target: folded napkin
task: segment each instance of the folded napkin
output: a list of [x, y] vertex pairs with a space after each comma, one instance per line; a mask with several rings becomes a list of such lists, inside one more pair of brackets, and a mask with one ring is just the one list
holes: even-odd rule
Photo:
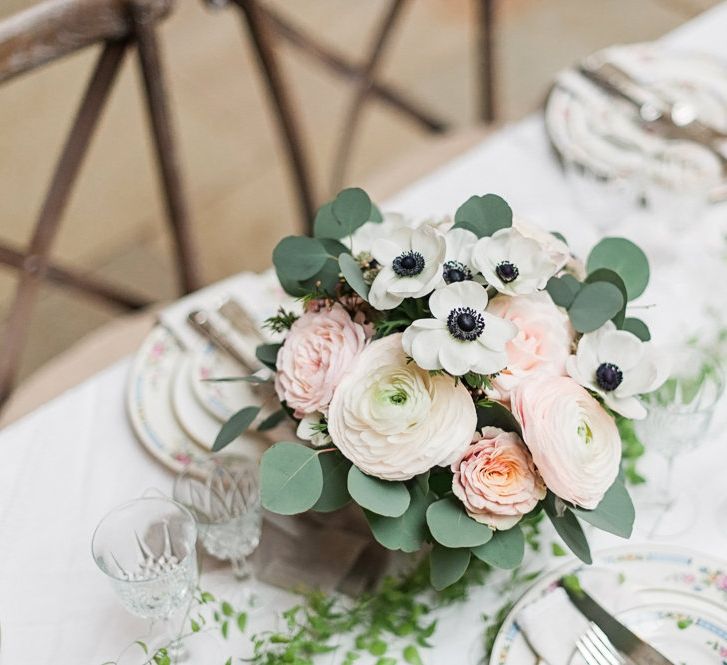
[[[563, 588], [558, 587], [524, 608], [517, 617], [516, 621], [533, 651], [544, 661], [544, 665], [569, 665], [572, 661], [577, 639], [587, 631], [590, 622], [574, 607]], [[581, 580], [584, 589], [606, 609], [614, 614], [628, 606], [632, 595], [627, 587], [620, 583], [616, 574], [609, 571], [599, 571], [601, 575], [594, 575], [586, 582]]]

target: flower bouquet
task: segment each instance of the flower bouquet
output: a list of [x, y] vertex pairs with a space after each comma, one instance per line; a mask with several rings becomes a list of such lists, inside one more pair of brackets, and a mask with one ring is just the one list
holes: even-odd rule
[[[635, 510], [625, 487], [619, 427], [646, 414], [638, 396], [656, 389], [663, 377], [643, 321], [626, 316], [627, 303], [644, 292], [650, 273], [645, 254], [627, 239], [607, 238], [594, 247], [585, 264], [572, 256], [564, 239], [514, 219], [509, 205], [497, 195], [473, 196], [457, 210], [453, 220], [413, 224], [398, 215], [383, 216], [362, 189], [346, 189], [317, 212], [313, 237], [286, 237], [272, 253], [276, 272], [284, 291], [302, 301], [300, 314], [283, 310], [267, 322], [282, 342], [258, 347], [257, 356], [273, 373], [246, 378], [254, 382], [272, 382], [284, 416], [296, 421], [298, 441], [276, 443], [261, 457], [261, 499], [265, 509], [282, 514], [336, 510], [353, 501], [362, 508], [374, 538], [386, 548], [412, 553], [430, 547], [431, 584], [440, 590], [460, 579], [474, 556], [495, 567], [514, 568], [522, 561], [525, 541], [521, 523], [544, 511], [565, 543], [582, 561], [591, 562], [581, 520], [625, 538], [631, 534]], [[220, 449], [254, 422], [256, 407], [246, 407], [225, 425], [214, 447]]]

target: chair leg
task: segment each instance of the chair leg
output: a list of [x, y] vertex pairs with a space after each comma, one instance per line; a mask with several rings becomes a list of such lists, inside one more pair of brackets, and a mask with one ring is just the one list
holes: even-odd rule
[[260, 10], [256, 0], [233, 0], [244, 16], [269, 92], [283, 137], [286, 144], [290, 170], [296, 188], [300, 212], [306, 233], [312, 236], [313, 222], [316, 208], [310, 174], [301, 139], [301, 135], [294, 113], [294, 106], [289, 96], [289, 91], [284, 81], [272, 43], [273, 36], [271, 26], [266, 23], [266, 18]]
[[495, 89], [494, 34], [494, 0], [475, 0], [477, 5], [477, 69], [479, 97], [479, 105], [478, 114], [480, 119], [486, 123], [493, 123], [496, 117]]
[[132, 2], [130, 6], [144, 87], [148, 113], [155, 146], [156, 157], [165, 199], [166, 209], [174, 240], [180, 281], [184, 294], [198, 289], [202, 285], [196, 249], [192, 237], [189, 212], [184, 190], [165, 84], [164, 75], [156, 35], [153, 17], [146, 18], [143, 6]]
[[334, 164], [331, 182], [334, 191], [340, 189], [344, 181], [346, 168], [351, 150], [356, 129], [359, 122], [366, 98], [372, 93], [373, 77], [383, 55], [387, 43], [393, 32], [396, 22], [407, 0], [393, 0], [380, 25], [374, 42], [364, 65], [361, 69], [358, 81], [344, 121], [343, 128]]
[[126, 46], [126, 42], [113, 42], [106, 45], [97, 63], [78, 110], [56, 167], [38, 219], [28, 252], [24, 260], [19, 283], [7, 317], [4, 337], [0, 350], [0, 405], [6, 400], [17, 373], [22, 348], [26, 338], [27, 329], [40, 283], [48, 268], [48, 255], [58, 230], [59, 223], [89, 144], [122, 62]]

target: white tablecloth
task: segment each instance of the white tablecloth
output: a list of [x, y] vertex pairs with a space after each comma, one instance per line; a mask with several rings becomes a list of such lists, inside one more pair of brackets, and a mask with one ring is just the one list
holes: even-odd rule
[[[94, 665], [115, 657], [123, 646], [144, 632], [144, 624], [125, 613], [90, 557], [90, 538], [95, 524], [108, 509], [153, 487], [169, 492], [173, 478], [140, 447], [129, 426], [124, 409], [124, 386], [129, 363], [128, 359], [108, 369], [0, 433], [0, 626], [2, 630], [1, 664]], [[415, 215], [450, 214], [473, 193], [498, 192], [509, 201], [517, 214], [564, 233], [578, 253], [585, 253], [599, 235], [578, 212], [549, 148], [540, 114], [502, 130], [475, 149], [412, 186], [383, 206]], [[726, 207], [714, 208], [698, 228], [686, 219], [682, 230], [667, 233], [653, 222], [636, 217], [616, 226], [613, 234], [629, 236], [640, 242], [652, 258], [654, 280], [641, 302], [658, 306], [641, 314], [652, 323], [657, 340], [681, 340], [691, 331], [703, 333], [711, 326], [704, 310], [710, 303], [722, 310], [727, 302], [723, 255]], [[727, 532], [717, 528], [716, 507], [727, 499], [724, 477], [727, 460], [727, 442], [713, 439], [679, 460], [677, 484], [698, 491], [701, 511], [689, 532], [674, 542], [727, 558]], [[491, 591], [476, 594], [467, 606], [447, 609], [439, 624], [435, 651], [423, 653], [428, 663], [444, 662], [445, 657], [468, 655], [481, 632], [481, 614], [498, 606]], [[727, 60], [727, 3], [689, 22], [666, 38], [672, 45], [710, 52]], [[271, 603], [285, 606], [287, 595], [270, 590]], [[611, 537], [597, 536], [594, 545], [615, 544]]]

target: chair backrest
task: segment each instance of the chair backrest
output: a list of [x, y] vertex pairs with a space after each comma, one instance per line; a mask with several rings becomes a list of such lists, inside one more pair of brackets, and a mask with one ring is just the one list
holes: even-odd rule
[[0, 341], [0, 406], [6, 400], [14, 381], [40, 283], [45, 279], [129, 309], [139, 309], [148, 301], [126, 290], [53, 263], [49, 257], [65, 207], [103, 109], [129, 46], [136, 46], [144, 83], [145, 96], [170, 225], [174, 239], [181, 284], [185, 292], [198, 288], [199, 282], [181, 181], [156, 36], [156, 24], [170, 12], [173, 0], [47, 0], [0, 22], [0, 84], [79, 50], [99, 44], [103, 47], [81, 100], [56, 166], [28, 246], [21, 248], [0, 242], [0, 264], [19, 270], [19, 282], [5, 321], [4, 335]]
[[[407, 0], [390, 0], [375, 30], [366, 53], [358, 64], [318, 40], [261, 0], [206, 0], [207, 4], [216, 8], [229, 4], [235, 5], [241, 12], [253, 43], [277, 118], [281, 137], [285, 145], [291, 174], [296, 190], [301, 217], [310, 233], [316, 207], [314, 187], [310, 177], [309, 159], [304, 147], [300, 125], [277, 53], [278, 46], [285, 41], [320, 63], [334, 74], [353, 83], [353, 91], [342, 122], [339, 141], [332, 167], [331, 191], [339, 189], [344, 179], [355, 137], [366, 104], [373, 99], [381, 101], [430, 132], [441, 133], [449, 129], [447, 122], [412, 100], [402, 90], [378, 80], [378, 74], [386, 49], [401, 18]], [[479, 117], [485, 124], [495, 120], [493, 49], [494, 0], [474, 0], [477, 6], [477, 59], [479, 86]]]

